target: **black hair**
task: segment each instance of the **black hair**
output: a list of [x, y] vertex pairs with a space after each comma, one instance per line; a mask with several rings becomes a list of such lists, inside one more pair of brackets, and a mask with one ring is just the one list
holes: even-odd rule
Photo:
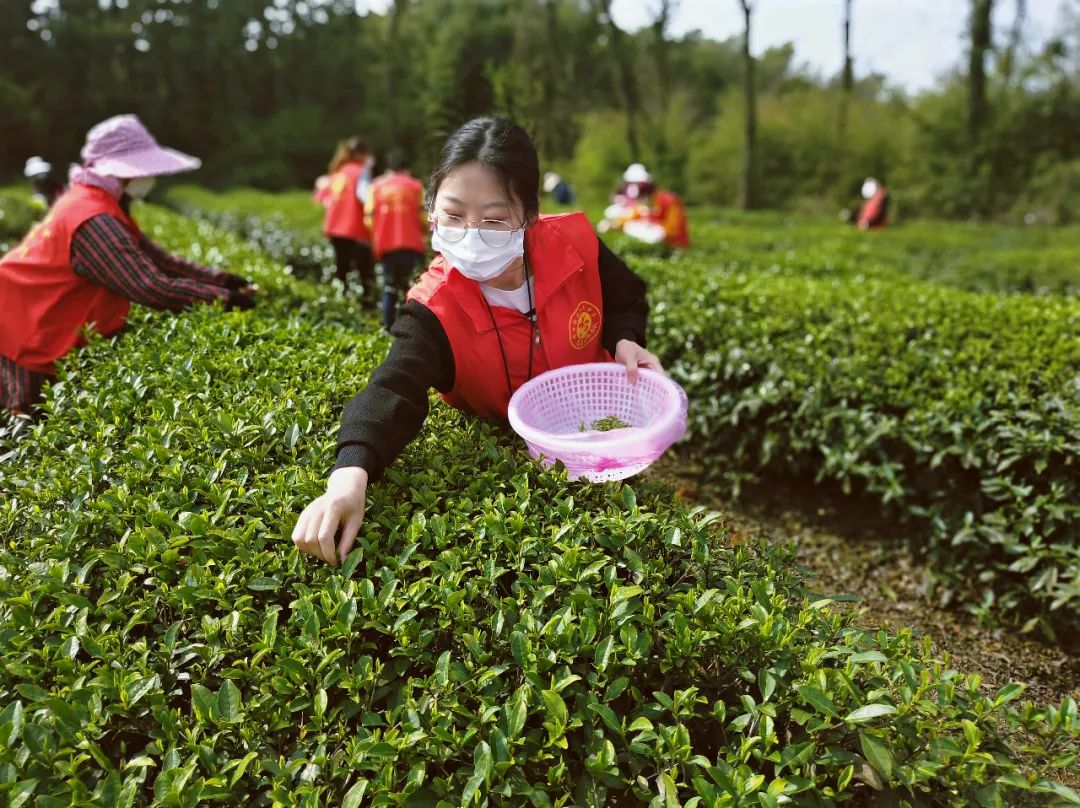
[[531, 139], [524, 129], [509, 119], [498, 117], [481, 117], [468, 121], [448, 138], [443, 148], [439, 162], [428, 182], [428, 198], [434, 200], [441, 184], [449, 173], [461, 166], [473, 162], [479, 162], [496, 174], [508, 196], [515, 197], [521, 204], [527, 221], [539, 213], [539, 197], [540, 175], [538, 155]]
[[366, 140], [360, 136], [355, 135], [339, 142], [328, 166], [328, 173], [333, 174], [345, 163], [362, 155], [371, 154], [371, 147]]
[[386, 168], [392, 171], [400, 171], [406, 169], [410, 163], [404, 151], [398, 148], [393, 148], [388, 153], [385, 162]]

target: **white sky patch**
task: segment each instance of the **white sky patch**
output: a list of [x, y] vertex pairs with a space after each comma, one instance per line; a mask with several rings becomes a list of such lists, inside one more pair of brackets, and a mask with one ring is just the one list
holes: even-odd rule
[[[879, 71], [911, 93], [930, 88], [945, 73], [963, 64], [970, 0], [853, 0], [852, 47], [856, 76]], [[752, 26], [751, 51], [756, 54], [787, 42], [794, 43], [796, 64], [807, 64], [811, 70], [827, 77], [838, 74], [842, 65], [843, 0], [756, 0]], [[714, 40], [741, 36], [743, 23], [739, 0], [679, 0], [669, 31], [676, 36], [698, 29]], [[1030, 47], [1039, 47], [1060, 27], [1067, 6], [1080, 7], [1080, 0], [1028, 0], [1024, 41]], [[649, 23], [659, 5], [658, 0], [613, 0], [613, 14], [618, 25], [633, 31]], [[996, 0], [994, 17], [995, 39], [999, 42], [1012, 25], [1015, 6], [1014, 0]]]

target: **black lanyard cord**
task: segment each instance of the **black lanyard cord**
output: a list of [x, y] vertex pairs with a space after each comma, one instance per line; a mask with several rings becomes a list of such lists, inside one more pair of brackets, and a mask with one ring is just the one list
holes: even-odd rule
[[[530, 324], [530, 333], [528, 345], [528, 373], [526, 381], [531, 380], [533, 373], [533, 349], [534, 335], [536, 328], [536, 313], [534, 308], [528, 259], [523, 256], [524, 260], [525, 280], [529, 303], [529, 311], [526, 315]], [[507, 357], [499, 329], [492, 308], [486, 296], [482, 294], [483, 299], [487, 308], [498, 343], [503, 366], [508, 393], [508, 396], [512, 396], [513, 392]]]

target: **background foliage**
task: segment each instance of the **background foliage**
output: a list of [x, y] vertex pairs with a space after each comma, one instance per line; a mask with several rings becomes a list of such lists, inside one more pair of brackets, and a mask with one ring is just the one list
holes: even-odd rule
[[[27, 155], [41, 153], [60, 166], [76, 158], [86, 128], [112, 113], [136, 111], [162, 139], [205, 158], [200, 181], [216, 186], [307, 187], [324, 168], [336, 139], [359, 131], [381, 150], [401, 144], [425, 171], [447, 133], [470, 116], [495, 111], [511, 114], [533, 131], [547, 166], [561, 168], [587, 199], [605, 198], [632, 155], [612, 33], [599, 2], [584, 0], [396, 0], [386, 14], [357, 15], [354, 3], [341, 0], [241, 0], [198, 2], [180, 0], [59, 0], [0, 4], [0, 175], [14, 175]], [[1080, 17], [1072, 16], [1041, 53], [1011, 52], [1000, 34], [989, 59], [988, 120], [974, 139], [964, 121], [965, 77], [959, 69], [931, 92], [910, 98], [875, 75], [856, 77], [845, 125], [840, 125], [842, 92], [836, 78], [811, 75], [795, 64], [790, 46], [757, 53], [755, 77], [759, 95], [759, 205], [830, 212], [854, 202], [862, 177], [875, 173], [894, 187], [897, 213], [946, 216], [995, 215], [1068, 222], [1080, 208], [1076, 162], [1080, 154]], [[736, 200], [742, 143], [741, 46], [737, 39], [715, 42], [695, 33], [673, 38], [659, 22], [620, 39], [636, 81], [638, 154], [661, 180], [695, 203], [730, 204]]]

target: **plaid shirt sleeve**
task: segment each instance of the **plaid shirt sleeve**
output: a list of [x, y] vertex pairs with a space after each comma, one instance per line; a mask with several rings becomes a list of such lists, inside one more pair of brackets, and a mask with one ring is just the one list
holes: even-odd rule
[[0, 408], [30, 414], [39, 401], [42, 387], [50, 379], [49, 375], [24, 368], [5, 356], [0, 356]]
[[203, 266], [169, 253], [144, 235], [142, 235], [138, 243], [143, 250], [165, 274], [177, 277], [184, 277], [204, 283], [229, 289], [240, 289], [249, 282], [244, 278], [215, 268]]
[[176, 277], [164, 272], [146, 251], [129, 229], [116, 219], [106, 214], [98, 214], [85, 222], [76, 230], [71, 243], [71, 261], [75, 273], [135, 302], [152, 308], [179, 311], [196, 302], [207, 302], [228, 297], [229, 289], [186, 277]]

